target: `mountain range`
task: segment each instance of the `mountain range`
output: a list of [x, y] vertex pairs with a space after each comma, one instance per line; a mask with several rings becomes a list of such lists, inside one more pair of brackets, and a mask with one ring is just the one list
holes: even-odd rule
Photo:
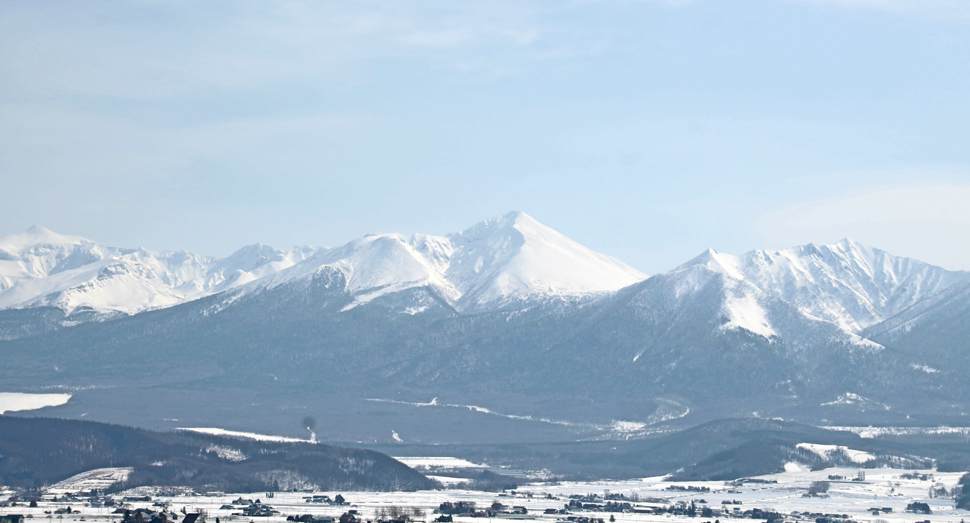
[[381, 295], [426, 286], [459, 311], [488, 310], [538, 298], [592, 296], [626, 287], [647, 276], [613, 258], [591, 251], [522, 213], [511, 213], [447, 236], [384, 234], [371, 234], [336, 248], [297, 247], [285, 252], [260, 244], [245, 246], [226, 258], [207, 257], [183, 251], [165, 252], [107, 247], [80, 237], [60, 235], [36, 225], [24, 233], [0, 239], [0, 309], [53, 306], [70, 315], [80, 311], [93, 311], [105, 317], [167, 307], [260, 281], [247, 287], [248, 291], [270, 288], [313, 277], [323, 269], [338, 269], [347, 281], [347, 291], [355, 296], [355, 304], [365, 303]]
[[776, 417], [815, 424], [904, 424], [965, 423], [970, 391], [963, 378], [970, 369], [970, 273], [948, 270], [850, 241], [730, 255], [709, 250], [671, 271], [649, 277], [613, 258], [595, 253], [521, 213], [510, 213], [447, 236], [372, 234], [336, 248], [299, 247], [285, 252], [261, 245], [246, 247], [226, 258], [114, 248], [36, 228], [0, 240], [0, 351], [9, 362], [0, 373], [7, 386], [20, 391], [65, 390], [75, 394], [69, 404], [45, 410], [49, 414], [130, 423], [156, 428], [214, 423], [226, 428], [292, 434], [302, 431], [294, 419], [307, 413], [333, 422], [317, 429], [320, 438], [341, 441], [479, 442], [635, 438], [672, 426], [731, 416]]

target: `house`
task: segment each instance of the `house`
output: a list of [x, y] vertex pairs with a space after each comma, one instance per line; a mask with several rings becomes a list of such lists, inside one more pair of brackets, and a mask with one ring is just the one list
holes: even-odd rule
[[205, 523], [205, 519], [203, 515], [198, 513], [189, 513], [184, 516], [181, 523]]
[[309, 514], [305, 514], [301, 516], [288, 516], [285, 520], [302, 523], [334, 523], [335, 519], [333, 517], [320, 515], [316, 516]]
[[164, 512], [159, 513], [147, 508], [139, 508], [134, 510], [118, 509], [119, 510], [124, 510], [124, 514], [123, 523], [154, 523], [167, 521], [168, 517]]
[[[242, 510], [244, 515], [254, 517], [269, 517], [280, 513], [277, 511], [273, 510], [273, 508], [267, 505], [254, 504]], [[191, 522], [185, 522], [183, 519], [183, 523], [193, 523]]]
[[0, 523], [24, 523], [24, 515], [12, 514], [10, 515], [0, 515]]
[[354, 515], [349, 513], [345, 513], [339, 517], [339, 523], [358, 523], [361, 521]]

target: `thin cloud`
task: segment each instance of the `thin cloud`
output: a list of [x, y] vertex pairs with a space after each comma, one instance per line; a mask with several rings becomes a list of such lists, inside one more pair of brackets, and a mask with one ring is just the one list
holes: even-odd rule
[[966, 202], [970, 200], [970, 183], [888, 186], [839, 196], [834, 198], [804, 203], [768, 214], [760, 222], [760, 228], [765, 237], [776, 247], [813, 242], [818, 243], [830, 243], [846, 237], [900, 255], [914, 257], [952, 269], [970, 269], [970, 214], [966, 210]]
[[825, 4], [849, 8], [857, 8], [876, 9], [900, 13], [919, 13], [946, 16], [961, 15], [961, 17], [970, 16], [970, 3], [963, 0], [788, 0], [793, 2], [804, 3]]

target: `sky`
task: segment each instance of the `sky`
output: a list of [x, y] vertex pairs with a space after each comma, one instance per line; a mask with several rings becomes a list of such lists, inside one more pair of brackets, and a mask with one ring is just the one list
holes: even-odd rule
[[337, 246], [365, 234], [387, 232], [445, 234], [518, 209], [594, 250], [612, 255], [649, 274], [671, 269], [708, 248], [738, 254], [752, 249], [835, 242], [845, 237], [952, 269], [970, 269], [970, 2], [962, 0], [709, 0], [251, 1], [43, 2], [4, 0], [0, 13], [0, 235], [18, 233], [35, 224], [113, 246], [190, 251], [223, 257], [246, 244]]

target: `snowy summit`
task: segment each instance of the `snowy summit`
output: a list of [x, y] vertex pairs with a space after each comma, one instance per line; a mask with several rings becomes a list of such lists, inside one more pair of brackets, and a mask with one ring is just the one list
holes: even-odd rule
[[314, 275], [326, 267], [335, 267], [343, 273], [348, 283], [348, 289], [360, 304], [389, 293], [420, 287], [430, 287], [459, 311], [476, 311], [495, 308], [517, 302], [554, 297], [580, 297], [611, 292], [645, 279], [646, 275], [615, 259], [588, 249], [521, 212], [513, 212], [498, 218], [487, 220], [462, 231], [444, 236], [387, 234], [369, 235], [339, 247], [321, 252], [313, 258], [267, 280], [264, 285], [274, 287]]
[[83, 238], [60, 235], [36, 226], [24, 233], [0, 239], [0, 308], [53, 306], [69, 312], [88, 309], [104, 313], [131, 313], [169, 306], [238, 287], [243, 292], [282, 285], [311, 277], [327, 266], [342, 271], [357, 305], [385, 294], [418, 287], [430, 287], [458, 310], [483, 310], [521, 301], [554, 297], [581, 297], [614, 291], [642, 280], [647, 276], [621, 262], [588, 249], [521, 212], [513, 212], [446, 236], [386, 234], [369, 235], [332, 249], [302, 247], [283, 252], [260, 244], [245, 247], [224, 259], [183, 252], [164, 252], [106, 247]]

